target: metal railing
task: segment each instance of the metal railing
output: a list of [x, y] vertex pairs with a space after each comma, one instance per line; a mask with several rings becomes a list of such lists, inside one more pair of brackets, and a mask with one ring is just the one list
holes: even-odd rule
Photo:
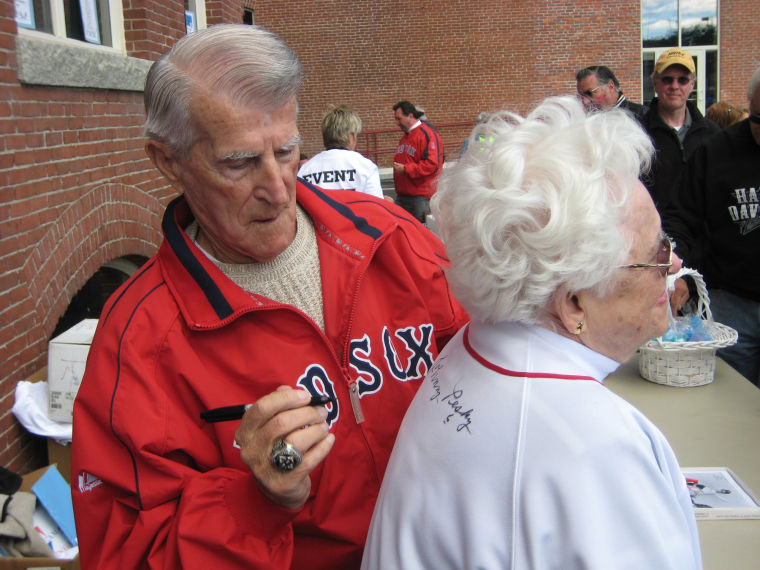
[[[380, 167], [392, 167], [393, 157], [396, 152], [398, 142], [402, 134], [399, 128], [363, 130], [358, 137], [358, 145], [356, 150], [373, 161]], [[469, 135], [475, 124], [474, 120], [463, 122], [442, 123], [433, 125], [440, 135], [443, 142], [445, 160], [453, 160], [458, 156], [462, 143]]]

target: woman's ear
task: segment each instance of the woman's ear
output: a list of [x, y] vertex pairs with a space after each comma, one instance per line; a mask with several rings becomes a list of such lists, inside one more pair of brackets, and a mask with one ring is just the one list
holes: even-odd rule
[[569, 290], [566, 286], [562, 286], [557, 291], [554, 298], [554, 304], [555, 312], [561, 325], [566, 332], [576, 335], [582, 333], [585, 325], [585, 314], [581, 296], [574, 292]]

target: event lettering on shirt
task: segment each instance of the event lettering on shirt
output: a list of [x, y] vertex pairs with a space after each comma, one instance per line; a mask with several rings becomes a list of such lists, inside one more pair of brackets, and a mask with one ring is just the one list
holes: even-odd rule
[[332, 170], [312, 173], [303, 175], [303, 178], [316, 185], [320, 185], [320, 183], [347, 182], [356, 182], [356, 169], [347, 169], [345, 170]]

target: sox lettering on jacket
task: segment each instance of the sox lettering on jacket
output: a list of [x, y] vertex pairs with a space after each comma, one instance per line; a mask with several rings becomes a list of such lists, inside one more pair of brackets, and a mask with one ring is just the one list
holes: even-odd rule
[[[372, 360], [373, 350], [381, 349], [383, 359], [393, 380], [404, 382], [422, 379], [433, 363], [432, 342], [433, 324], [426, 324], [397, 329], [392, 334], [388, 327], [383, 328], [381, 339], [377, 339], [374, 349], [372, 341], [367, 334], [350, 342], [349, 364], [358, 374], [357, 382], [360, 396], [379, 392], [385, 379], [383, 372]], [[327, 424], [332, 425], [338, 418], [340, 413], [338, 400], [335, 393], [334, 382], [322, 366], [316, 363], [308, 366], [301, 377], [297, 380], [297, 384], [313, 395], [327, 395], [335, 402], [326, 406], [328, 411]]]

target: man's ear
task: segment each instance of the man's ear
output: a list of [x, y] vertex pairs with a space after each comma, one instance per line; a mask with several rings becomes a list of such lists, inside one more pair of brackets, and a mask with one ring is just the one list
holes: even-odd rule
[[575, 292], [569, 290], [564, 286], [559, 288], [554, 297], [554, 306], [556, 314], [563, 328], [568, 332], [572, 334], [579, 334], [583, 329], [583, 324], [586, 316], [582, 301], [583, 297]]
[[145, 145], [145, 149], [146, 153], [154, 165], [178, 190], [182, 190], [179, 185], [179, 163], [174, 153], [167, 144], [149, 138]]

